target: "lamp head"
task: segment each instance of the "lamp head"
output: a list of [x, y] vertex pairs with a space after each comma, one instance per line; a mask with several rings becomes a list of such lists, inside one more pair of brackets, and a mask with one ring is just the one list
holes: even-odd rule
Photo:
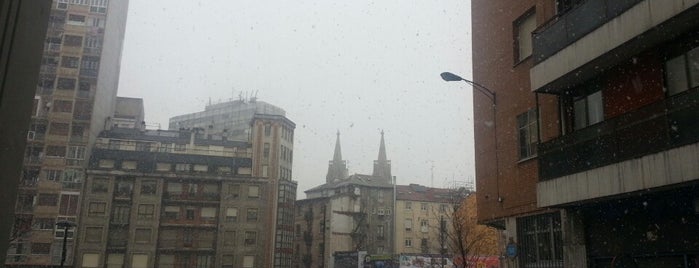
[[452, 73], [448, 72], [444, 72], [440, 74], [441, 78], [445, 81], [462, 81], [465, 80], [461, 77]]

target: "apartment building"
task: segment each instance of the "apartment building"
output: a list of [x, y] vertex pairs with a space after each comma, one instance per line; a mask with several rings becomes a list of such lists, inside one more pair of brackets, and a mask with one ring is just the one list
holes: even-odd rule
[[[52, 2], [39, 74], [39, 80], [36, 86], [24, 158], [23, 169], [17, 194], [14, 228], [5, 265], [38, 267], [60, 265], [63, 232], [48, 227], [61, 220], [77, 221], [80, 194], [91, 146], [94, 142], [98, 133], [105, 127], [105, 120], [113, 114], [119, 76], [120, 60], [124, 35], [128, 1], [88, 0], [57, 0]], [[70, 236], [68, 246], [72, 251], [74, 244]], [[72, 254], [68, 255], [67, 265], [72, 263]]]
[[272, 224], [268, 226], [274, 235], [268, 237], [264, 244], [268, 247], [261, 254], [266, 254], [265, 259], [274, 260], [270, 267], [290, 267], [293, 258], [294, 206], [297, 184], [292, 178], [293, 172], [293, 147], [295, 123], [288, 119], [284, 110], [273, 105], [252, 98], [224, 102], [207, 105], [204, 111], [181, 115], [170, 118], [170, 130], [176, 130], [184, 128], [200, 129], [205, 137], [215, 139], [223, 139], [231, 141], [243, 141], [251, 144], [252, 156], [251, 172], [252, 176], [265, 178], [270, 181], [270, 187], [265, 188], [269, 197], [267, 205], [270, 209], [266, 211], [272, 219]]
[[696, 119], [699, 115], [697, 98], [699, 50], [698, 2], [689, 0], [655, 1], [566, 0], [492, 1], [477, 0], [473, 3], [474, 57], [474, 80], [495, 92], [498, 97], [491, 102], [474, 93], [478, 190], [485, 195], [478, 197], [479, 220], [504, 229], [503, 254], [508, 256], [502, 264], [506, 267], [608, 267], [622, 263], [648, 267], [693, 267], [697, 261], [698, 237], [689, 228], [697, 225], [698, 197], [695, 190], [699, 175], [696, 165], [699, 155]]
[[95, 145], [90, 163], [80, 214], [77, 239], [76, 264], [85, 267], [271, 267], [271, 260], [264, 253], [270, 246], [267, 241], [271, 240], [274, 213], [268, 205], [274, 197], [269, 194], [273, 184], [266, 178], [252, 176], [252, 145], [246, 142], [207, 139], [201, 130], [185, 131], [147, 130], [114, 128], [103, 132]]
[[433, 188], [415, 184], [408, 185], [396, 185], [396, 196], [394, 218], [396, 229], [395, 240], [396, 254], [445, 254], [450, 253], [450, 241], [449, 237], [453, 232], [453, 225], [449, 223], [453, 216], [453, 206], [460, 204], [455, 204], [454, 191], [449, 189]]

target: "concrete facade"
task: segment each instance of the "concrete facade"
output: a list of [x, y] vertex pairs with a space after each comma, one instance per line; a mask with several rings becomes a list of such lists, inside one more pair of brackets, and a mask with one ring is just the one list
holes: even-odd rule
[[[395, 240], [395, 254], [439, 254], [448, 252], [451, 253], [449, 247], [450, 242], [448, 236], [453, 232], [451, 224], [446, 224], [452, 219], [454, 201], [453, 198], [453, 191], [449, 189], [432, 188], [414, 184], [405, 186], [403, 185], [396, 185], [396, 206], [394, 210]], [[445, 228], [441, 229], [441, 221], [445, 221]]]
[[[106, 121], [113, 113], [119, 75], [121, 53], [125, 27], [128, 1], [60, 1], [52, 1], [40, 68], [32, 69], [38, 71], [39, 81], [32, 90], [35, 94], [30, 123], [26, 137], [27, 143], [15, 210], [15, 230], [20, 230], [10, 244], [5, 264], [20, 266], [28, 265], [39, 266], [59, 265], [60, 261], [63, 231], [46, 228], [59, 220], [78, 221], [77, 209], [90, 149], [98, 134], [104, 127]], [[71, 265], [74, 242], [71, 236], [67, 242], [69, 250], [67, 264]]]

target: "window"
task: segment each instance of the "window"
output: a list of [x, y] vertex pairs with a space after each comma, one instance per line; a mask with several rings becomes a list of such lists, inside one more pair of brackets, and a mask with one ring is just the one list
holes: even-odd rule
[[538, 134], [537, 109], [531, 109], [526, 112], [517, 116], [519, 147], [519, 153], [520, 159], [524, 159], [535, 156], [537, 154]]
[[269, 124], [265, 124], [264, 129], [265, 136], [269, 137], [270, 135], [271, 137], [271, 125]]
[[193, 167], [193, 170], [196, 172], [207, 172], [208, 170], [208, 166], [206, 165], [195, 164]]
[[62, 90], [74, 90], [76, 85], [76, 79], [70, 78], [58, 78], [57, 81], [57, 87], [55, 88]]
[[107, 257], [107, 259], [106, 268], [122, 268], [124, 263], [124, 254], [118, 253], [109, 253]]
[[159, 152], [172, 152], [172, 144], [170, 143], [162, 143], [159, 148]]
[[404, 223], [405, 231], [410, 232], [412, 229], [412, 219], [405, 219]]
[[514, 47], [515, 63], [520, 62], [531, 56], [532, 52], [532, 32], [536, 29], [537, 25], [536, 20], [536, 14], [534, 8], [532, 8], [519, 18], [513, 23], [514, 33], [514, 39], [515, 49]]
[[101, 242], [102, 238], [103, 228], [101, 227], [86, 227], [85, 230], [85, 236], [84, 241], [87, 242]]
[[411, 210], [412, 208], [412, 202], [405, 202], [405, 209], [407, 210]]
[[235, 222], [237, 219], [238, 213], [238, 209], [236, 208], [227, 208], [226, 211], [226, 221], [229, 222]]
[[111, 150], [117, 150], [121, 149], [121, 141], [119, 140], [109, 140], [108, 148]]
[[197, 264], [196, 268], [210, 268], [212, 263], [212, 256], [205, 256], [199, 255], [201, 256], [197, 256]]
[[240, 189], [240, 185], [236, 184], [233, 184], [228, 186], [228, 193], [231, 197], [235, 198], [239, 197]]
[[55, 219], [53, 218], [34, 218], [34, 223], [32, 227], [33, 229], [44, 230], [52, 230], [54, 229]]
[[151, 145], [150, 143], [142, 142], [137, 142], [135, 147], [136, 151], [145, 151], [147, 152], [151, 150]]
[[166, 206], [164, 211], [164, 215], [166, 219], [179, 219], [180, 207], [176, 206]]
[[429, 225], [429, 221], [426, 219], [422, 219], [420, 222], [420, 231], [424, 233], [428, 232]]
[[78, 47], [82, 46], [83, 38], [82, 36], [68, 35], [64, 35], [63, 45], [67, 46]]
[[185, 215], [187, 220], [191, 220], [195, 219], [195, 209], [192, 207], [187, 207], [185, 210]]
[[254, 266], [254, 256], [244, 256], [243, 259], [243, 268], [253, 268]]
[[82, 262], [81, 267], [91, 267], [89, 268], [99, 267], [99, 264], [100, 254], [96, 253], [84, 253], [82, 257]]
[[182, 192], [182, 188], [183, 188], [181, 183], [168, 182], [167, 185], [167, 193], [170, 195], [180, 195]]
[[556, 14], [560, 15], [565, 13], [567, 12], [575, 6], [579, 4], [585, 0], [556, 0]]
[[151, 240], [152, 233], [152, 229], [148, 228], [139, 228], [135, 229], [135, 236], [134, 241], [137, 243], [149, 243]]
[[46, 180], [51, 181], [60, 181], [63, 170], [54, 170], [48, 169], [50, 170], [44, 170], [46, 175], [45, 178]]
[[597, 123], [603, 121], [604, 117], [603, 104], [603, 100], [602, 91], [598, 91], [591, 94], [584, 96], [579, 97], [574, 99], [573, 111], [574, 115], [574, 121], [575, 131]]
[[172, 167], [173, 166], [169, 163], [157, 163], [156, 166], [156, 171], [171, 171]]
[[152, 204], [142, 204], [138, 206], [138, 218], [143, 219], [149, 219], [153, 218], [154, 212], [154, 205]]
[[[69, 134], [69, 125], [70, 124], [66, 123], [50, 122], [49, 135], [68, 136]], [[66, 151], [62, 152], [65, 153], [65, 152]], [[66, 147], [61, 147], [64, 148]]]
[[517, 221], [517, 230], [520, 267], [532, 267], [537, 264], [542, 265], [547, 265], [547, 267], [563, 267], [561, 224], [559, 212], [547, 214], [518, 218]]
[[412, 247], [412, 239], [410, 238], [406, 238], [404, 243], [405, 247]]
[[248, 208], [247, 211], [247, 221], [250, 222], [256, 222], [258, 219], [258, 209], [256, 208]]
[[109, 179], [103, 178], [94, 178], [92, 181], [92, 185], [91, 192], [94, 193], [107, 193], [108, 189]]
[[263, 156], [266, 159], [268, 159], [270, 155], [270, 144], [268, 143], [264, 143]]
[[148, 255], [144, 254], [134, 254], [132, 257], [132, 262], [131, 267], [134, 268], [147, 268], [148, 266]]
[[37, 205], [42, 206], [56, 206], [58, 203], [58, 195], [56, 194], [43, 194], [43, 193], [38, 195], [38, 198]]
[[58, 112], [71, 113], [72, 111], [72, 101], [60, 100], [54, 100], [53, 105], [53, 110], [54, 112]]
[[88, 215], [91, 216], [100, 216], [105, 214], [106, 210], [106, 203], [104, 202], [90, 202], [88, 208]]
[[233, 268], [234, 258], [233, 260], [233, 255], [223, 255], [222, 258], [222, 268]]
[[59, 210], [59, 215], [74, 216], [76, 216], [78, 205], [78, 197], [80, 197], [76, 194], [77, 195], [62, 194], [61, 196]]
[[79, 160], [83, 160], [85, 159], [86, 151], [86, 147], [84, 146], [69, 146], [66, 158], [69, 159]]
[[378, 225], [377, 228], [377, 236], [381, 238], [385, 237], [384, 236], [384, 226], [382, 225]]
[[259, 186], [256, 186], [252, 185], [248, 187], [248, 197], [251, 198], [258, 198], [259, 196]]
[[175, 169], [176, 171], [185, 172], [190, 170], [190, 166], [189, 164], [179, 163], [175, 165]]
[[175, 266], [175, 256], [173, 255], [160, 255], [158, 258], [158, 268], [174, 268]]
[[31, 253], [34, 254], [49, 254], [51, 245], [50, 243], [32, 243], [31, 246]]
[[665, 61], [665, 74], [667, 91], [668, 95], [674, 95], [685, 91], [692, 88], [699, 87], [699, 46], [686, 53]]
[[225, 231], [224, 234], [224, 246], [235, 246], [236, 232], [234, 231]]
[[68, 16], [68, 20], [67, 24], [74, 25], [85, 25], [85, 21], [86, 17], [82, 15], [70, 14]]
[[141, 186], [140, 193], [142, 195], [155, 195], [157, 190], [157, 182], [153, 180], [145, 180], [141, 182]]
[[440, 204], [439, 209], [440, 212], [446, 212], [447, 208], [447, 205], [445, 204]]
[[253, 231], [246, 231], [245, 234], [245, 240], [244, 242], [245, 246], [252, 246], [256, 244], [256, 237], [257, 233]]
[[114, 168], [115, 161], [114, 160], [106, 159], [100, 159], [98, 164], [99, 168]]
[[127, 160], [123, 161], [122, 160], [121, 167], [124, 170], [135, 170], [137, 166], [137, 165], [136, 161], [125, 161]]
[[174, 152], [175, 151], [186, 151], [186, 144], [175, 144]]
[[216, 208], [212, 207], [205, 207], [201, 209], [201, 218], [207, 220], [211, 220], [216, 218], [217, 210]]
[[113, 209], [111, 221], [111, 223], [120, 224], [128, 224], [130, 216], [130, 208], [132, 208], [128, 205], [115, 205]]
[[428, 209], [428, 204], [426, 203], [421, 203], [421, 210], [423, 211], [427, 211]]
[[76, 57], [66, 56], [62, 56], [61, 65], [61, 67], [70, 68], [78, 68], [80, 64], [80, 58]]

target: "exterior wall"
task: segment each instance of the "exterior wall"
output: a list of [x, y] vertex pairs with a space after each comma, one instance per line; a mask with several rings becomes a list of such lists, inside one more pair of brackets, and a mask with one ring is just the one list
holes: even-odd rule
[[329, 215], [327, 208], [327, 199], [323, 198], [309, 199], [301, 200], [296, 202], [295, 225], [295, 259], [292, 267], [325, 267], [325, 256], [328, 256], [326, 247], [329, 234], [326, 230], [326, 222]]
[[[479, 221], [490, 222], [510, 216], [536, 211], [536, 185], [538, 174], [536, 159], [519, 159], [516, 116], [536, 107], [536, 97], [529, 89], [529, 70], [532, 66], [531, 57], [515, 64], [513, 42], [514, 21], [529, 10], [535, 8], [537, 23], [541, 24], [554, 14], [554, 1], [535, 0], [523, 1], [493, 1], [477, 0], [472, 2], [473, 18], [473, 61], [474, 67], [473, 80], [489, 88], [497, 94], [497, 120], [493, 121], [492, 101], [474, 89], [474, 116], [475, 154], [479, 156], [476, 162], [476, 178], [477, 178]], [[558, 126], [556, 120], [558, 108], [556, 98], [549, 96], [539, 95], [540, 118], [540, 134], [542, 141], [558, 135]], [[497, 145], [493, 137], [497, 136]], [[504, 80], [502, 73], [507, 75]]]
[[[2, 77], [0, 92], [0, 126], [0, 148], [3, 152], [0, 156], [0, 174], [4, 174], [0, 180], [3, 186], [0, 192], [0, 211], [0, 215], [7, 215], [0, 219], [0, 241], [11, 241], [16, 238], [10, 236], [13, 228], [25, 228], [30, 222], [24, 222], [25, 227], [20, 224], [15, 225], [15, 218], [22, 219], [19, 215], [13, 217], [17, 195], [18, 179], [22, 173], [22, 163], [26, 142], [26, 136], [32, 108], [32, 100], [38, 80], [38, 75], [36, 71], [40, 67], [42, 51], [51, 4], [49, 0], [36, 1], [29, 5], [19, 5], [24, 1], [17, 0], [13, 1], [4, 1], [0, 9], [3, 18], [8, 18], [0, 23], [0, 33], [9, 38], [3, 38], [0, 42], [2, 49], [0, 55], [0, 62]], [[4, 242], [0, 244], [0, 264], [6, 263], [8, 244]], [[14, 256], [10, 256], [7, 262], [12, 262]]]

